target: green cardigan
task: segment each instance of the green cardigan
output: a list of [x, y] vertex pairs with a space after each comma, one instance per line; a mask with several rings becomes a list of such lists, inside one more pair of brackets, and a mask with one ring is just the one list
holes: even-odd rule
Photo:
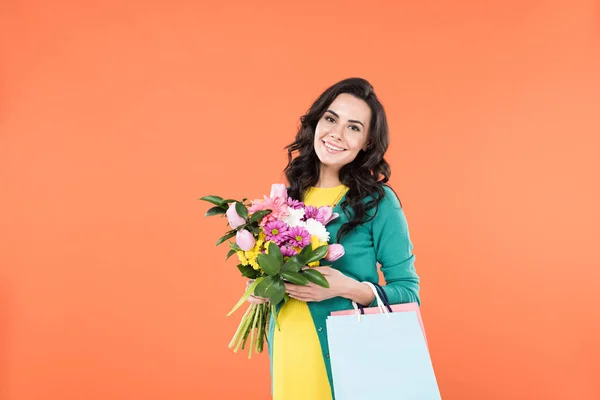
[[[359, 281], [379, 282], [377, 263], [381, 264], [381, 270], [385, 279], [384, 290], [391, 304], [415, 302], [420, 304], [419, 289], [419, 278], [414, 267], [415, 255], [411, 253], [413, 246], [410, 239], [406, 217], [394, 192], [389, 187], [384, 186], [385, 193], [372, 220], [357, 227], [341, 239], [341, 243], [345, 250], [345, 255], [333, 263], [332, 267]], [[326, 318], [334, 311], [353, 309], [351, 300], [338, 297], [319, 302], [307, 302], [311, 313], [320, 342], [333, 397], [333, 383], [329, 355], [326, 324]], [[341, 226], [349, 220], [342, 210], [340, 205], [345, 198], [333, 209], [341, 216], [326, 225], [330, 235], [330, 243], [336, 243], [337, 234]], [[271, 318], [268, 335], [268, 343], [272, 343], [275, 326], [273, 317]], [[271, 365], [271, 377], [273, 362], [272, 346], [269, 345], [269, 354]], [[374, 210], [368, 215], [373, 215]], [[370, 197], [363, 201], [369, 201]], [[376, 299], [371, 305], [375, 305]]]

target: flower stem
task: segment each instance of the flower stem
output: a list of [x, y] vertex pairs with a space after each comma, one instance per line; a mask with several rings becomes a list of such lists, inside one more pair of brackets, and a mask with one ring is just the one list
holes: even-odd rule
[[258, 319], [259, 321], [261, 307], [259, 305], [254, 313], [254, 316], [252, 324], [252, 326], [250, 329], [251, 333], [250, 338], [249, 355], [248, 358], [251, 359], [253, 347], [254, 347], [254, 340], [257, 323]]
[[243, 333], [242, 339], [238, 342], [234, 352], [238, 351], [240, 347], [243, 349], [249, 333], [249, 328], [253, 318], [256, 311], [256, 306], [254, 305], [253, 304], [252, 311], [244, 320], [244, 325], [240, 333], [241, 336]]
[[253, 304], [248, 307], [248, 308], [243, 316], [233, 337], [228, 347], [231, 348], [235, 346], [240, 336], [243, 332], [243, 328], [246, 323], [246, 318], [252, 313], [253, 309], [256, 306]]

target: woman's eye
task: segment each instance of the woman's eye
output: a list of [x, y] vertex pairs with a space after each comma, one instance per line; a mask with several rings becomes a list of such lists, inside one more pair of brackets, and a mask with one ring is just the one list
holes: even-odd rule
[[350, 128], [351, 129], [357, 132], [361, 131], [360, 130], [360, 128], [359, 127], [355, 125], [351, 125]]
[[335, 122], [335, 121], [332, 117], [328, 116], [325, 117], [326, 121], [327, 121], [331, 123]]

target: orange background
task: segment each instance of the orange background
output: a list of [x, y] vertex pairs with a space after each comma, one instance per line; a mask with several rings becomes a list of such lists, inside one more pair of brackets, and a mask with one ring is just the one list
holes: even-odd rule
[[600, 9], [595, 1], [402, 2], [306, 1], [285, 5], [280, 2], [222, 2], [208, 6], [189, 1], [116, 2], [3, 1], [0, 13], [0, 397], [9, 400], [269, 398], [269, 374], [266, 354], [251, 360], [226, 348], [241, 315], [224, 317], [245, 287], [232, 260], [224, 262], [225, 247], [213, 247], [224, 228], [223, 220], [203, 217], [208, 205], [195, 199], [208, 193], [240, 198], [267, 195], [271, 182], [282, 181], [286, 157], [282, 148], [293, 139], [300, 116], [326, 86], [349, 76], [363, 76], [373, 83], [387, 110], [393, 141], [387, 157], [393, 168], [392, 183], [401, 197], [410, 226], [422, 282], [423, 314], [443, 399], [600, 399], [600, 298], [599, 213], [600, 131]]

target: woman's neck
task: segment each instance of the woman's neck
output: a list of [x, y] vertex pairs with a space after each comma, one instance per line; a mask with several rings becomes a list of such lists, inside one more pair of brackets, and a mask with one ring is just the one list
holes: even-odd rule
[[315, 187], [320, 188], [330, 188], [339, 186], [342, 184], [339, 178], [339, 171], [326, 167], [328, 166], [321, 165], [320, 173], [319, 178], [315, 186]]

